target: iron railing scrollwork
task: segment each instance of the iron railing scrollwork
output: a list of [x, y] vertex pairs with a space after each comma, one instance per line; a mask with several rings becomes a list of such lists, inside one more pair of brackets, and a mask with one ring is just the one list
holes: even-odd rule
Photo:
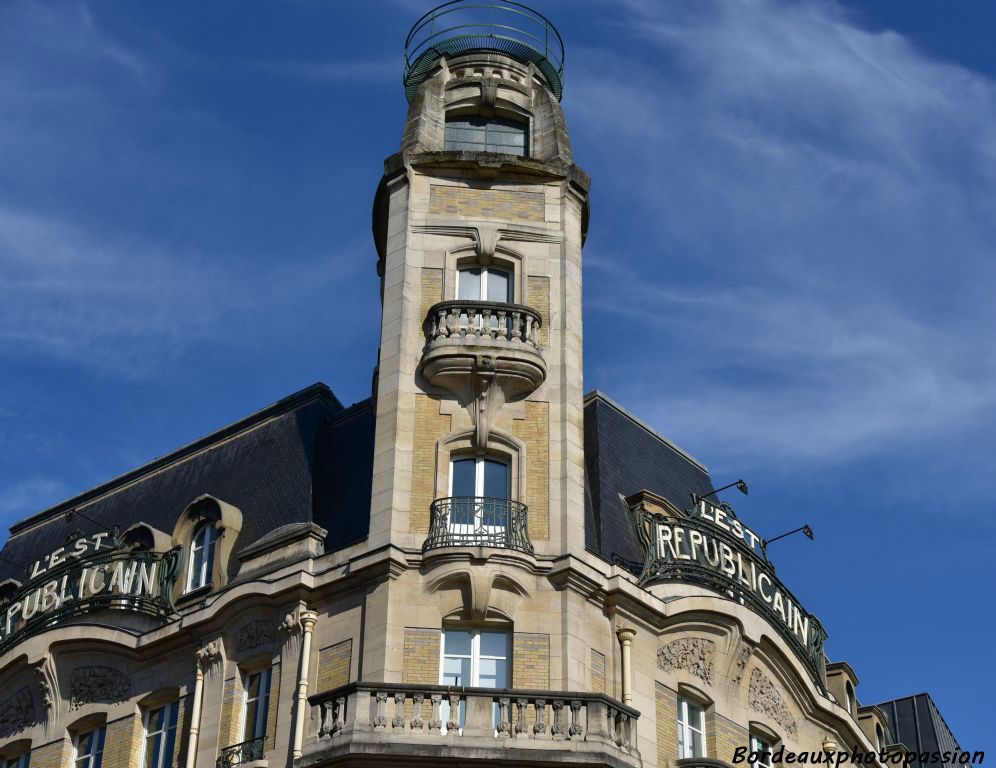
[[228, 768], [263, 759], [265, 752], [265, 744], [266, 736], [265, 735], [241, 743], [229, 746], [221, 750], [216, 762], [216, 768]]
[[431, 507], [430, 529], [422, 551], [443, 547], [466, 546], [484, 546], [518, 550], [532, 555], [534, 549], [528, 535], [528, 509], [526, 505], [509, 499], [486, 497], [449, 497], [435, 500]]

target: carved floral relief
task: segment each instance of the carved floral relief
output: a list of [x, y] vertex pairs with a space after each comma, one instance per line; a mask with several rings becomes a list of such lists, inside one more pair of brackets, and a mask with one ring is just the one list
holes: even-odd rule
[[671, 641], [657, 650], [657, 664], [659, 669], [666, 671], [684, 670], [711, 685], [713, 681], [714, 673], [715, 642], [704, 638], [682, 638]]
[[784, 728], [790, 736], [795, 737], [798, 731], [797, 723], [790, 712], [783, 694], [773, 682], [759, 669], [755, 667], [751, 673], [748, 692], [748, 703], [754, 710], [770, 717]]

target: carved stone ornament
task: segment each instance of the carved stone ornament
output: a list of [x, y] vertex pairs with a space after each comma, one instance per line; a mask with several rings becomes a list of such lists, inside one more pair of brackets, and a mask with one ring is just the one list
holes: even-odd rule
[[197, 663], [203, 670], [214, 661], [220, 657], [220, 651], [217, 642], [211, 641], [194, 653]]
[[32, 665], [32, 670], [45, 711], [55, 712], [55, 706], [58, 700], [54, 694], [56, 687], [56, 679], [51, 658], [49, 655], [45, 655], [37, 662]]
[[765, 674], [755, 667], [751, 672], [748, 695], [748, 703], [754, 710], [770, 717], [782, 726], [790, 736], [795, 737], [798, 731], [797, 723], [790, 713], [783, 694]]
[[78, 710], [89, 703], [117, 704], [126, 700], [131, 696], [131, 681], [125, 674], [113, 668], [98, 666], [79, 667], [72, 672], [70, 690], [70, 710]]
[[713, 641], [703, 638], [682, 638], [671, 641], [657, 650], [657, 662], [658, 668], [664, 671], [671, 671], [684, 670], [711, 685], [714, 677], [713, 671], [714, 667], [715, 645]]
[[236, 647], [238, 651], [243, 651], [258, 647], [273, 642], [275, 637], [275, 628], [271, 622], [264, 620], [256, 620], [247, 624], [236, 633]]
[[28, 687], [23, 687], [0, 704], [0, 739], [9, 737], [28, 727], [35, 725], [38, 721], [33, 697]]
[[753, 648], [748, 642], [740, 641], [734, 654], [730, 677], [731, 686], [735, 687], [739, 687], [744, 677], [746, 666], [753, 652]]

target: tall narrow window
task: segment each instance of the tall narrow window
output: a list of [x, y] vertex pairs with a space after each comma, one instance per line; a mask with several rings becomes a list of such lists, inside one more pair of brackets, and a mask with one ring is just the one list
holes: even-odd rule
[[103, 726], [93, 730], [77, 734], [74, 739], [74, 768], [101, 768], [106, 730]]
[[[440, 679], [440, 685], [492, 688], [506, 688], [510, 686], [509, 644], [509, 632], [481, 630], [445, 630], [442, 634], [442, 659]], [[441, 717], [444, 724], [451, 719], [448, 704], [444, 696]], [[462, 730], [465, 720], [465, 701], [461, 701], [458, 721]]]
[[243, 718], [243, 741], [249, 741], [265, 737], [266, 733], [271, 672], [271, 668], [266, 668], [257, 672], [247, 673], [244, 680], [246, 697]]
[[851, 684], [848, 680], [846, 683], [845, 689], [846, 709], [848, 713], [853, 716], [854, 696], [854, 692]]
[[30, 762], [30, 752], [25, 752], [15, 757], [7, 758], [3, 763], [4, 768], [29, 768]]
[[[495, 302], [504, 304], [512, 302], [512, 285], [510, 273], [501, 269], [490, 267], [471, 267], [459, 270], [457, 286], [457, 299], [472, 302]], [[485, 328], [485, 311], [490, 316], [486, 326], [492, 329], [498, 329], [498, 321], [497, 309], [486, 307], [475, 307], [475, 320], [471, 322], [466, 310], [461, 312], [460, 323], [467, 330]], [[511, 318], [505, 317], [505, 333], [509, 331]]]
[[492, 152], [524, 156], [528, 154], [527, 125], [523, 122], [502, 118], [484, 118], [476, 117], [451, 117], [446, 119], [444, 149], [483, 152]]
[[195, 532], [191, 542], [186, 592], [211, 584], [213, 575], [213, 568], [217, 530], [211, 522], [205, 522]]
[[142, 768], [166, 768], [171, 767], [176, 739], [176, 733], [178, 714], [178, 702], [174, 702], [164, 706], [149, 710], [145, 714], [145, 747]]
[[452, 461], [450, 494], [451, 500], [449, 527], [451, 537], [455, 542], [464, 537], [468, 543], [481, 544], [490, 541], [499, 546], [504, 545], [509, 523], [510, 472], [508, 464], [497, 459], [481, 457], [457, 458]]
[[678, 698], [678, 732], [679, 758], [705, 757], [705, 750], [704, 734], [705, 728], [705, 711], [703, 707], [683, 697]]
[[773, 768], [772, 763], [772, 751], [773, 745], [765, 739], [754, 734], [750, 735], [750, 752], [758, 758], [750, 764], [752, 768]]

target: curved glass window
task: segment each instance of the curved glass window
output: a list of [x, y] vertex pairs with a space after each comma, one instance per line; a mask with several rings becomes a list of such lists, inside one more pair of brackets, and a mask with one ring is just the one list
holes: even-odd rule
[[215, 547], [217, 536], [217, 530], [212, 523], [203, 523], [195, 532], [191, 544], [186, 592], [208, 585], [212, 582]]
[[528, 126], [524, 123], [503, 118], [485, 118], [477, 116], [447, 117], [445, 127], [445, 150], [492, 152], [524, 156], [528, 154]]

